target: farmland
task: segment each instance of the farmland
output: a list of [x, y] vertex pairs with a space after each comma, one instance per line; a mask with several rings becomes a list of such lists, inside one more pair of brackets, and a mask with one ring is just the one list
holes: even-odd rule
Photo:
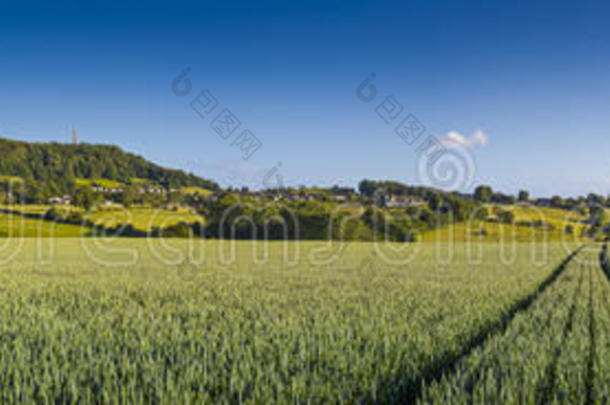
[[181, 222], [192, 223], [197, 222], [204, 223], [204, 218], [188, 210], [174, 211], [163, 209], [137, 208], [132, 209], [124, 209], [108, 211], [100, 211], [88, 214], [84, 217], [89, 219], [95, 223], [107, 227], [115, 227], [127, 224], [131, 224], [136, 229], [144, 231], [149, 231], [155, 227], [166, 227]]
[[[74, 237], [85, 236], [89, 234], [90, 230], [81, 226], [51, 222], [38, 219], [34, 219], [6, 213], [0, 212], [0, 238], [40, 237]], [[5, 241], [0, 239], [1, 244]]]
[[501, 400], [571, 398], [609, 398], [605, 378], [610, 372], [602, 360], [608, 356], [608, 282], [597, 261], [600, 246], [593, 245], [573, 256], [577, 245], [549, 244], [546, 250], [518, 243], [513, 253], [494, 244], [460, 245], [393, 244], [351, 243], [341, 248], [320, 242], [270, 243], [144, 239], [57, 239], [6, 240], [2, 249], [0, 341], [0, 403], [32, 402], [245, 403], [294, 402], [463, 402], [472, 399]]
[[[474, 219], [470, 221], [455, 222], [420, 233], [417, 239], [425, 243], [443, 243], [486, 242], [493, 243], [556, 242], [575, 243], [584, 241], [582, 234], [586, 226], [586, 216], [573, 212], [551, 208], [513, 205], [515, 206], [502, 206], [515, 214], [515, 222], [508, 224], [495, 221], [493, 215], [486, 221]], [[86, 211], [82, 207], [66, 206], [54, 207], [66, 215], [70, 212], [76, 212], [82, 215], [82, 219], [90, 221], [96, 225], [112, 228], [130, 225], [136, 230], [146, 233], [156, 228], [163, 228], [180, 223], [206, 223], [206, 217], [189, 207], [157, 208], [135, 206], [126, 208], [119, 205], [101, 206], [94, 210]], [[53, 206], [45, 205], [0, 205], [0, 231], [0, 235], [19, 235], [29, 237], [45, 236], [74, 237], [89, 234], [90, 230], [85, 227], [59, 223], [55, 225], [42, 221], [46, 212]], [[345, 204], [338, 207], [337, 212], [360, 216], [364, 211], [361, 205]], [[25, 215], [25, 220], [9, 213], [11, 212]], [[493, 213], [494, 205], [490, 204], [486, 209]], [[189, 188], [193, 193], [198, 192], [196, 188]], [[328, 232], [322, 232], [326, 238]], [[572, 229], [568, 234], [567, 228]]]
[[[129, 209], [120, 207], [107, 207], [86, 213], [82, 208], [71, 206], [57, 206], [56, 209], [65, 214], [76, 212], [83, 214], [83, 220], [88, 220], [97, 225], [111, 228], [132, 225], [136, 230], [147, 232], [156, 227], [167, 227], [181, 222], [190, 223], [204, 223], [204, 218], [188, 209], [173, 210], [161, 208], [157, 209], [146, 207], [134, 207]], [[58, 221], [47, 221], [43, 219], [47, 211], [53, 207], [46, 205], [0, 205], [0, 236], [47, 237], [51, 236], [60, 237], [75, 237], [88, 235], [92, 232], [88, 227], [79, 225], [62, 223]]]
[[[509, 224], [493, 221], [493, 216], [486, 221], [476, 220], [452, 223], [447, 226], [427, 232], [422, 235], [422, 241], [431, 243], [444, 242], [489, 242], [493, 243], [514, 241], [521, 242], [544, 242], [578, 241], [585, 226], [585, 216], [573, 211], [567, 211], [553, 208], [541, 207], [512, 205], [502, 207], [515, 215], [514, 223]], [[485, 208], [492, 212], [497, 205], [488, 204]], [[571, 227], [571, 232], [566, 232], [567, 227]]]
[[566, 269], [533, 305], [531, 309], [517, 315], [505, 332], [489, 339], [460, 362], [457, 367], [458, 371], [427, 389], [423, 399], [438, 403], [454, 402], [497, 403], [596, 403], [608, 400], [608, 336], [608, 282], [598, 263], [597, 251], [582, 253], [580, 259], [568, 265]]

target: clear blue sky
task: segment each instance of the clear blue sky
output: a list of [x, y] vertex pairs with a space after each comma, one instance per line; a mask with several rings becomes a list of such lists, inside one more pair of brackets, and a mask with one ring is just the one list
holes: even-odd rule
[[[471, 149], [477, 161], [476, 180], [511, 193], [523, 187], [538, 195], [610, 192], [610, 6], [608, 2], [444, 2], [434, 1], [396, 2], [277, 2], [143, 3], [63, 1], [58, 5], [25, 1], [4, 3], [0, 15], [0, 135], [30, 141], [68, 141], [71, 125], [75, 125], [83, 142], [116, 144], [164, 165], [185, 169], [227, 185], [260, 185], [262, 176], [280, 161], [285, 184], [354, 185], [362, 178], [393, 179], [409, 183], [417, 183], [415, 148], [406, 144], [374, 112], [375, 104], [387, 95], [393, 95], [426, 126], [428, 133], [442, 137], [451, 130], [468, 136], [482, 129], [489, 144]], [[229, 108], [264, 144], [250, 159], [244, 162], [238, 149], [219, 137], [209, 126], [210, 118], [202, 120], [188, 107], [192, 96], [178, 97], [171, 91], [171, 81], [188, 65], [194, 92], [208, 88], [225, 108]], [[355, 97], [356, 86], [373, 71], [379, 99], [367, 105]]]

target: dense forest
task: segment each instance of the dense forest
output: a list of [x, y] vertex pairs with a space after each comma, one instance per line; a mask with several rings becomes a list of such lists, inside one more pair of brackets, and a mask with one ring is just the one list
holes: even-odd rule
[[30, 143], [0, 138], [0, 176], [17, 176], [24, 180], [26, 188], [47, 196], [73, 192], [76, 178], [93, 179], [102, 178], [127, 183], [135, 178], [147, 180], [165, 188], [195, 186], [215, 190], [219, 188], [216, 183], [182, 171], [164, 168], [136, 155], [124, 151], [116, 146], [109, 145], [42, 143]]

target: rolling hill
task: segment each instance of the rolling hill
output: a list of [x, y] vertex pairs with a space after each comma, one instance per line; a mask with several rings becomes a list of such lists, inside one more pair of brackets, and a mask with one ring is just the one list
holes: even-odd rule
[[165, 168], [149, 161], [140, 156], [127, 152], [116, 146], [111, 145], [42, 143], [31, 143], [0, 138], [0, 175], [9, 178], [20, 177], [28, 185], [51, 194], [67, 193], [73, 189], [76, 179], [105, 179], [128, 184], [132, 178], [143, 179], [164, 187], [199, 187], [210, 190], [218, 190], [218, 185], [214, 182], [183, 171]]

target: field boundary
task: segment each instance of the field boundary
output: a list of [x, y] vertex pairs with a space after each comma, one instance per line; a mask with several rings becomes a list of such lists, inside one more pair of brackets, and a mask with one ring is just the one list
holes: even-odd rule
[[500, 318], [483, 329], [469, 340], [462, 350], [458, 352], [447, 352], [442, 354], [439, 359], [431, 363], [416, 377], [410, 380], [407, 384], [407, 391], [404, 400], [405, 403], [416, 403], [421, 397], [424, 387], [434, 382], [440, 381], [443, 376], [454, 373], [460, 362], [485, 343], [488, 339], [497, 334], [505, 331], [517, 314], [524, 311], [528, 310], [531, 306], [546, 289], [557, 280], [574, 257], [583, 249], [584, 245], [581, 245], [566, 257], [551, 273], [547, 278], [542, 281], [534, 291], [522, 298], [517, 300]]

